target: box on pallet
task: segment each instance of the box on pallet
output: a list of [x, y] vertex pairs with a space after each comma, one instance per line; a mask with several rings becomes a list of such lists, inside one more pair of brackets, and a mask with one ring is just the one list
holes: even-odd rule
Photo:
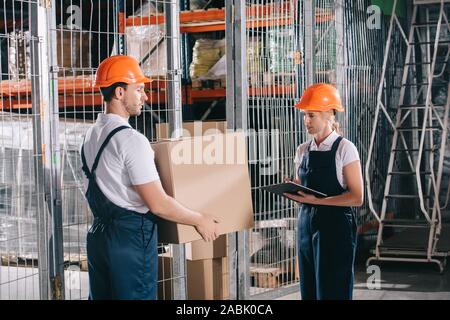
[[228, 258], [219, 258], [191, 261], [187, 261], [187, 282], [188, 300], [225, 300], [229, 298], [229, 273]]
[[[192, 261], [186, 260], [187, 299], [192, 300], [224, 300], [229, 298], [229, 273], [228, 258], [217, 258]], [[173, 259], [170, 253], [166, 253], [158, 256], [158, 300], [174, 300], [173, 282], [175, 278], [173, 274]]]
[[225, 257], [228, 255], [228, 239], [227, 235], [220, 235], [216, 240], [211, 242], [207, 242], [203, 240], [199, 240], [186, 244], [185, 249], [185, 253], [186, 259], [191, 260], [200, 260]]

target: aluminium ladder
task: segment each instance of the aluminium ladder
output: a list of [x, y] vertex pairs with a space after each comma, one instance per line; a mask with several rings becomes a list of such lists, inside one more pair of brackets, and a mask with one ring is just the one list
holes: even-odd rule
[[[448, 134], [450, 101], [449, 68], [450, 42], [450, 26], [449, 22], [450, 0], [433, 1], [419, 0], [414, 2], [408, 38], [401, 25], [396, 13], [397, 0], [395, 0], [390, 24], [377, 100], [377, 106], [365, 170], [369, 205], [370, 210], [378, 222], [377, 240], [373, 256], [367, 260], [367, 265], [374, 261], [432, 262], [438, 264], [440, 271], [444, 270], [447, 257], [450, 253], [450, 225], [443, 224], [439, 199], [440, 192], [445, 186], [441, 186], [445, 153], [449, 153]], [[372, 194], [370, 169], [374, 148], [374, 143], [381, 116], [385, 116], [393, 131], [392, 140], [381, 208], [376, 211]], [[394, 28], [398, 28], [406, 44], [406, 55], [399, 95], [398, 104], [388, 109], [383, 103], [383, 97], [387, 65], [392, 41]], [[435, 104], [437, 91], [440, 95], [441, 104]], [[414, 208], [401, 214], [402, 208]], [[394, 219], [386, 213], [394, 211]], [[388, 110], [396, 114], [392, 119]], [[385, 238], [390, 233], [392, 238]], [[442, 93], [446, 95], [443, 100]]]

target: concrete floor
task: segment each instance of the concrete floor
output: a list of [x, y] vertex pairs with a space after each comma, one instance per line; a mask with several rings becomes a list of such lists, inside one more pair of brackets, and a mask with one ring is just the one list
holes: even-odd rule
[[[380, 274], [380, 289], [369, 289], [367, 283], [372, 284], [373, 273], [366, 271], [365, 262], [369, 255], [368, 250], [373, 244], [359, 242], [359, 250], [356, 263], [355, 271], [354, 298], [356, 300], [450, 300], [450, 261], [444, 273], [440, 274], [436, 264], [387, 262], [378, 263]], [[0, 267], [0, 300], [7, 299], [37, 299], [39, 295], [39, 287], [37, 269], [29, 268]], [[74, 300], [86, 299], [88, 294], [88, 281], [87, 272], [81, 272], [74, 266], [65, 272], [66, 298]], [[280, 300], [299, 300], [301, 293], [297, 292], [280, 298]]]
[[[384, 262], [380, 265], [381, 274], [380, 289], [369, 289], [367, 283], [368, 279], [371, 274], [367, 274], [364, 266], [357, 266], [354, 289], [354, 300], [450, 300], [450, 272], [448, 269], [442, 274], [439, 273], [438, 269], [435, 265], [427, 264], [417, 264]], [[300, 300], [300, 293], [295, 293], [279, 298], [279, 300]]]
[[[355, 269], [354, 300], [450, 300], [450, 263], [441, 275], [437, 265], [429, 263], [384, 262], [374, 262], [371, 264], [379, 266], [380, 276], [379, 288], [368, 289], [368, 281], [370, 286], [374, 285], [373, 277], [374, 273], [367, 270], [365, 264], [366, 260], [370, 255], [368, 248], [371, 244], [362, 244], [360, 252], [358, 252]], [[300, 293], [295, 293], [279, 298], [281, 300], [300, 300]]]

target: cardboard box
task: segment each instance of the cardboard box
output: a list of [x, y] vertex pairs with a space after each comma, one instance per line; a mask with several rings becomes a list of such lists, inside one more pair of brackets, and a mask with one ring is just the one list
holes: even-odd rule
[[91, 64], [91, 53], [89, 45], [91, 41], [91, 35], [89, 32], [76, 30], [73, 31], [69, 30], [56, 30], [57, 48], [57, 54], [58, 66], [66, 69], [61, 69], [58, 74], [59, 76], [80, 75], [84, 73], [89, 73], [78, 69], [85, 68], [89, 68]]
[[[193, 122], [182, 122], [183, 130], [186, 130], [188, 132], [183, 132], [183, 136], [188, 137], [199, 136], [209, 134], [226, 133], [227, 127], [227, 121], [195, 121]], [[156, 140], [166, 139], [170, 139], [169, 132], [169, 123], [159, 123], [155, 125], [156, 133]]]
[[[155, 155], [155, 161], [163, 187], [167, 194], [173, 197], [183, 205], [193, 210], [216, 217], [220, 220], [217, 230], [219, 235], [253, 228], [253, 213], [250, 182], [247, 163], [246, 146], [246, 136], [242, 133], [230, 133], [189, 138], [172, 141], [163, 141], [152, 144]], [[186, 243], [201, 239], [200, 234], [191, 226], [173, 223], [159, 218], [158, 225], [159, 243]]]
[[228, 258], [214, 258], [216, 259], [211, 259], [192, 261], [187, 261], [187, 288], [188, 294], [187, 296], [189, 300], [224, 300], [229, 299], [229, 273]]
[[158, 300], [173, 300], [173, 292], [172, 288], [173, 284], [172, 280], [173, 276], [172, 274], [173, 266], [173, 259], [170, 254], [166, 253], [167, 254], [162, 254], [158, 255]]
[[[186, 259], [191, 260], [199, 260], [226, 257], [227, 255], [227, 238], [225, 234], [212, 242], [207, 242], [200, 240], [186, 244]], [[185, 134], [189, 133], [189, 136], [200, 136], [208, 134], [226, 133], [227, 127], [227, 121], [217, 121], [219, 122], [211, 121], [195, 121], [193, 122], [183, 122], [183, 129], [187, 131]], [[168, 123], [160, 123], [156, 125], [156, 136], [157, 140], [165, 139], [169, 138], [169, 127]]]
[[[59, 69], [58, 76], [70, 76], [91, 73], [88, 69], [83, 72], [80, 68], [90, 68], [91, 64], [91, 53], [90, 49], [91, 35], [88, 31], [74, 30], [64, 30], [56, 29], [56, 36], [57, 61]], [[11, 80], [22, 79], [30, 79], [32, 71], [31, 60], [31, 35], [29, 31], [16, 30], [8, 34], [10, 39], [8, 46], [8, 69]]]
[[222, 235], [215, 240], [216, 241], [208, 242], [201, 240], [195, 241], [191, 243], [187, 243], [185, 247], [185, 253], [186, 259], [191, 260], [202, 260], [206, 259], [219, 258], [228, 256], [228, 235]]

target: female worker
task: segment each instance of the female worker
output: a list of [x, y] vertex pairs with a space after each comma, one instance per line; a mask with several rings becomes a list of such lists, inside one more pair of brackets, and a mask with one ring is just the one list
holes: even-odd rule
[[298, 223], [298, 255], [300, 278], [300, 286], [302, 299], [337, 299], [341, 300], [352, 299], [354, 268], [354, 261], [356, 246], [356, 225], [354, 213], [351, 207], [363, 205], [363, 185], [359, 154], [353, 143], [341, 136], [338, 131], [338, 125], [334, 117], [336, 112], [344, 112], [339, 94], [335, 87], [329, 84], [319, 83], [307, 88], [296, 107], [302, 110], [304, 114], [304, 123], [309, 134], [315, 137], [310, 141], [302, 144], [298, 147], [295, 158], [296, 182], [326, 194], [326, 198], [320, 198], [301, 192], [296, 195], [285, 194], [285, 196], [301, 204]]

